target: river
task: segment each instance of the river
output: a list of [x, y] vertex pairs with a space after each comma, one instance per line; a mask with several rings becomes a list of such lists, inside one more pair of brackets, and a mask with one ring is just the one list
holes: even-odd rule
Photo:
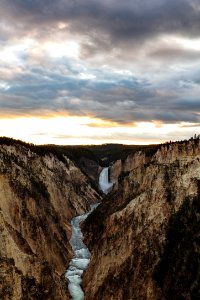
[[[72, 300], [84, 300], [84, 293], [81, 287], [82, 277], [83, 272], [85, 271], [90, 261], [90, 252], [86, 246], [83, 242], [83, 235], [80, 228], [80, 223], [84, 221], [87, 217], [99, 204], [94, 204], [90, 206], [90, 211], [86, 213], [79, 216], [74, 217], [71, 222], [72, 230], [72, 237], [71, 235], [70, 243], [74, 253], [73, 257], [69, 264], [69, 267], [65, 275], [68, 280], [68, 287], [70, 295]], [[113, 184], [109, 182], [109, 178], [108, 174], [109, 170], [109, 167], [103, 168], [100, 174], [99, 179], [99, 186], [102, 191], [106, 194], [111, 190]]]

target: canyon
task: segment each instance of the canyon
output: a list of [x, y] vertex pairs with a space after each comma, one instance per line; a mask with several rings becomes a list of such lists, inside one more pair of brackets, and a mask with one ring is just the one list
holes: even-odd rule
[[[109, 165], [90, 154], [85, 157], [81, 154], [77, 157], [68, 155], [64, 152], [48, 151], [40, 153], [32, 146], [16, 143], [0, 145], [0, 281], [0, 299], [11, 300], [47, 299], [52, 300], [71, 299], [68, 289], [69, 277], [67, 280], [65, 273], [69, 267], [74, 255], [73, 244], [70, 240], [74, 229], [71, 225], [80, 216], [86, 216], [80, 220], [78, 227], [82, 232], [86, 249], [88, 249], [90, 262], [83, 274], [81, 286], [83, 290], [85, 300], [137, 300], [200, 299], [200, 245], [199, 241], [200, 223], [200, 139], [191, 139], [186, 141], [163, 144], [134, 150], [129, 149], [127, 155], [115, 154], [116, 159], [111, 160], [112, 150], [109, 154]], [[91, 205], [95, 207], [97, 203], [101, 203], [89, 214]], [[104, 184], [103, 188], [98, 186], [99, 178]], [[104, 149], [107, 162], [108, 155]]]
[[84, 276], [83, 283], [86, 300], [93, 299], [97, 300], [146, 299], [150, 300], [171, 299], [199, 299], [200, 293], [200, 246], [199, 242], [200, 222], [200, 140], [191, 140], [186, 142], [163, 145], [153, 154], [147, 155], [143, 152], [138, 152], [128, 157], [124, 162], [118, 161], [111, 166], [110, 177], [116, 182], [111, 193], [106, 196], [98, 207], [86, 220], [83, 227], [86, 242], [91, 252], [91, 262]]
[[[84, 293], [81, 287], [83, 273], [87, 268], [89, 264], [91, 256], [89, 250], [83, 242], [84, 237], [81, 231], [81, 223], [97, 208], [100, 203], [90, 205], [90, 209], [87, 213], [74, 217], [71, 222], [72, 232], [70, 243], [74, 252], [73, 257], [69, 264], [69, 267], [65, 275], [69, 282], [68, 287], [71, 296], [73, 300], [84, 300]], [[107, 167], [102, 169], [99, 175], [99, 187], [102, 192], [106, 194], [111, 190], [113, 183], [109, 182], [109, 168]]]
[[50, 299], [54, 300], [69, 299], [67, 284], [64, 274], [66, 270], [73, 253], [69, 242], [71, 234], [71, 219], [76, 215], [87, 212], [91, 204], [98, 202], [100, 200], [100, 196], [96, 190], [92, 187], [89, 180], [71, 160], [67, 157], [63, 157], [62, 161], [54, 155], [50, 153], [40, 156], [33, 152], [27, 147], [17, 144], [13, 145], [0, 145], [0, 152], [0, 261], [0, 299], [11, 299], [15, 300], [22, 299]]

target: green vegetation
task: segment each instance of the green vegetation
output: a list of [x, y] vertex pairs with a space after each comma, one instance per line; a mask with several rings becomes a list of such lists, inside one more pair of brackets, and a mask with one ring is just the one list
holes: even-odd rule
[[74, 146], [66, 145], [68, 146], [50, 145], [35, 145], [30, 143], [26, 143], [22, 141], [6, 137], [0, 137], [0, 145], [11, 145], [18, 144], [25, 147], [29, 149], [33, 152], [41, 156], [51, 153], [58, 157], [59, 161], [60, 160], [65, 162], [64, 155], [68, 157], [73, 161], [78, 162], [81, 158], [85, 158], [93, 161], [102, 166], [107, 166], [114, 161], [120, 159], [125, 160], [129, 154], [132, 154], [136, 152], [141, 150], [145, 152], [147, 156], [152, 156], [158, 149], [161, 145], [132, 145], [114, 144], [92, 145], [86, 145]]
[[102, 167], [103, 166], [107, 166], [114, 161], [121, 159], [123, 162], [127, 157], [128, 155], [136, 153], [137, 151], [141, 151], [145, 152], [147, 156], [152, 156], [157, 151], [161, 144], [157, 145], [133, 145], [113, 144], [105, 144], [103, 145], [94, 145], [88, 146], [88, 149], [94, 153], [94, 155], [98, 157], [101, 162]]
[[64, 155], [75, 161], [76, 161], [82, 157], [84, 157], [94, 161], [98, 162], [98, 157], [91, 151], [86, 147], [88, 146], [69, 146], [49, 145], [36, 145], [18, 140], [10, 138], [4, 137], [0, 137], [0, 145], [5, 145], [9, 146], [10, 145], [14, 145], [18, 144], [25, 147], [29, 149], [40, 156], [44, 156], [44, 155], [52, 153], [53, 155], [57, 156], [59, 160], [64, 161], [65, 161], [64, 156]]
[[24, 142], [20, 140], [15, 139], [7, 137], [0, 137], [0, 145], [9, 145], [7, 146], [17, 144], [27, 147], [33, 146], [35, 145]]
[[[153, 156], [156, 152], [163, 144], [139, 145], [110, 144], [96, 145], [80, 145], [76, 146], [66, 145], [35, 145], [30, 143], [26, 143], [22, 141], [6, 137], [0, 137], [0, 145], [11, 145], [18, 144], [25, 147], [30, 149], [33, 152], [41, 156], [51, 153], [58, 157], [59, 160], [65, 162], [64, 156], [68, 157], [76, 163], [78, 163], [83, 158], [85, 158], [95, 162], [103, 167], [110, 165], [113, 162], [119, 159], [123, 161], [127, 158], [128, 155], [136, 153], [138, 151], [142, 151], [149, 157]], [[183, 140], [184, 141], [168, 142], [164, 144], [168, 147], [172, 144], [176, 143], [180, 145], [184, 144], [187, 141]], [[194, 141], [197, 144], [199, 140], [199, 136], [189, 139]]]

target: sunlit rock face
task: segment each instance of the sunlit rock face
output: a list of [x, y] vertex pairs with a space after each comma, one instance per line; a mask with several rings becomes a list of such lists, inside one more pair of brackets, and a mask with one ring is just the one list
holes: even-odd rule
[[[200, 187], [200, 146], [199, 139], [187, 142], [163, 146], [146, 161], [142, 159], [126, 173], [119, 177], [118, 184], [115, 184], [114, 189], [103, 201], [101, 205], [86, 219], [83, 229], [85, 241], [91, 253], [91, 262], [84, 276], [83, 284], [85, 292], [85, 299], [105, 300], [142, 299], [154, 300], [175, 299], [198, 299], [200, 292], [199, 268], [200, 250], [199, 243]], [[142, 154], [138, 153], [139, 157], [142, 158]]]
[[51, 154], [41, 157], [32, 152], [27, 148], [19, 145], [9, 146], [1, 145], [0, 150], [0, 231], [1, 236], [0, 247], [0, 299], [10, 299], [14, 300], [29, 299], [50, 299], [54, 300], [69, 299], [67, 286], [67, 282], [63, 275], [72, 256], [72, 251], [69, 241], [71, 234], [70, 220], [76, 215], [85, 213], [89, 208], [91, 204], [99, 201], [99, 197], [96, 191], [92, 188], [85, 175], [66, 157], [61, 161], [56, 157]]
[[110, 180], [113, 182], [117, 182], [118, 179], [121, 174], [124, 173], [128, 172], [133, 169], [140, 166], [144, 165], [150, 161], [151, 160], [151, 156], [147, 156], [146, 154], [141, 151], [140, 151], [133, 154], [130, 154], [124, 161], [120, 160], [118, 160], [111, 165], [110, 168]]

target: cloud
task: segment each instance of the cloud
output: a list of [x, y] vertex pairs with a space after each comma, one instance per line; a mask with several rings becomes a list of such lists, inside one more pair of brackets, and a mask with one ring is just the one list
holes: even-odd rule
[[138, 121], [153, 121], [158, 120], [167, 123], [175, 123], [183, 121], [199, 122], [199, 117], [200, 103], [199, 98], [191, 94], [187, 98], [182, 93], [182, 89], [177, 88], [173, 92], [168, 89], [156, 88], [150, 82], [134, 77], [131, 73], [125, 74], [106, 69], [100, 71], [96, 69], [89, 69], [88, 73], [93, 75], [92, 79], [84, 79], [76, 72], [70, 71], [65, 76], [60, 73], [55, 74], [50, 70], [39, 68], [34, 68], [22, 73], [16, 73], [14, 78], [7, 82], [9, 89], [0, 89], [0, 104], [1, 110], [14, 111], [28, 114], [32, 114], [44, 111], [55, 111], [59, 112], [64, 111], [73, 115], [91, 115], [101, 119], [118, 123], [125, 124]]
[[[86, 2], [79, 0], [74, 1], [70, 0], [59, 0], [55, 2], [47, 0], [42, 1], [2, 0], [0, 14], [2, 21], [0, 27], [0, 40], [15, 40], [25, 38], [34, 38], [41, 44], [48, 40], [61, 41], [71, 39], [78, 41], [80, 46], [80, 58], [89, 60], [94, 59], [91, 63], [101, 63], [108, 59], [110, 63], [117, 64], [122, 63], [127, 60], [130, 67], [130, 61], [142, 64], [142, 60], [148, 61], [145, 57], [149, 55], [155, 59], [157, 58], [164, 61], [168, 58], [173, 60], [198, 59], [198, 54], [191, 50], [187, 51], [179, 47], [170, 45], [166, 48], [166, 44], [160, 43], [159, 39], [165, 36], [179, 36], [191, 38], [199, 37], [200, 22], [199, 15], [199, 4], [197, 0], [158, 0], [144, 1], [89, 0]], [[153, 45], [161, 44], [157, 49], [151, 49]]]
[[[200, 84], [198, 67], [200, 48], [199, 38], [200, 22], [199, 14], [200, 10], [199, 0], [142, 0], [138, 1], [94, 0], [83, 1], [77, 0], [39, 1], [23, 0], [1, 0], [0, 21], [0, 110], [8, 114], [43, 114], [54, 112], [65, 112], [72, 115], [89, 115], [106, 121], [125, 125], [130, 123], [148, 121], [165, 123], [194, 122], [199, 123], [200, 100], [199, 95]], [[77, 54], [73, 55], [74, 48], [69, 46], [76, 45]]]
[[191, 128], [200, 127], [200, 123], [190, 123], [188, 124], [180, 124], [179, 127], [182, 128]]
[[[199, 30], [200, 24], [198, 7], [199, 9], [199, 4], [197, 0], [164, 0], [138, 1], [94, 0], [89, 0], [86, 2], [79, 0], [74, 1], [64, 0], [59, 0], [55, 2], [48, 0], [39, 1], [9, 0], [11, 1], [1, 0], [1, 13], [2, 19], [14, 18], [27, 33], [35, 28], [45, 27], [51, 24], [54, 26], [59, 22], [65, 22], [73, 33], [86, 35], [91, 42], [92, 40], [94, 45], [105, 45], [110, 44], [123, 42], [133, 40], [137, 40], [141, 41], [147, 38], [151, 40], [153, 36], [169, 33], [177, 33], [192, 36], [199, 36]], [[99, 36], [105, 37], [101, 42]]]
[[176, 47], [172, 45], [167, 47], [164, 44], [163, 46], [156, 49], [155, 49], [148, 54], [151, 57], [157, 60], [161, 60], [165, 62], [169, 62], [170, 64], [175, 62], [177, 63], [182, 61], [186, 62], [187, 61], [188, 62], [200, 60], [200, 48], [199, 51], [198, 51], [190, 49], [184, 49], [179, 46]]

